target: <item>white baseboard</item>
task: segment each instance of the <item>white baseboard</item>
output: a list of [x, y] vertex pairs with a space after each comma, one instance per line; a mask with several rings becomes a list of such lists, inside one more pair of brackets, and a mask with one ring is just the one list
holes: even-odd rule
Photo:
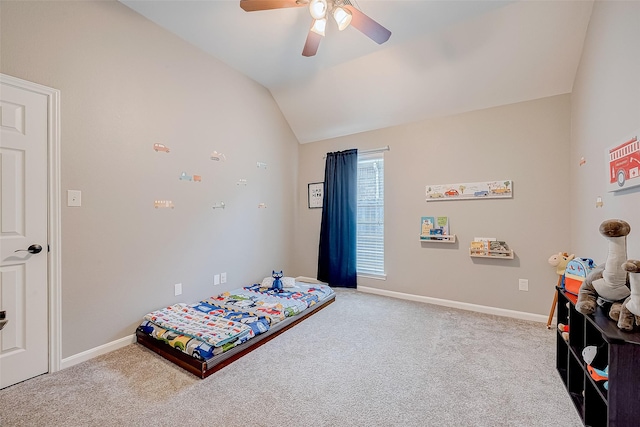
[[362, 292], [369, 293], [396, 298], [426, 303], [477, 312], [537, 322], [547, 323], [548, 316], [524, 312], [479, 305], [455, 301], [416, 295], [367, 287], [358, 286], [357, 290]]
[[63, 359], [62, 358], [60, 368], [65, 369], [96, 357], [110, 352], [126, 346], [135, 342], [136, 342], [136, 336], [134, 334], [117, 340], [94, 348]]

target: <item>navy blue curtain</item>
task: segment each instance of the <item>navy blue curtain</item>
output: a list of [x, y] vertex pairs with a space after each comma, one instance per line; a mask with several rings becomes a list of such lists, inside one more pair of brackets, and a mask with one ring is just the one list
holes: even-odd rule
[[333, 287], [357, 288], [356, 265], [357, 211], [357, 149], [340, 152], [328, 153], [326, 159], [322, 219], [320, 237], [317, 279], [326, 282]]

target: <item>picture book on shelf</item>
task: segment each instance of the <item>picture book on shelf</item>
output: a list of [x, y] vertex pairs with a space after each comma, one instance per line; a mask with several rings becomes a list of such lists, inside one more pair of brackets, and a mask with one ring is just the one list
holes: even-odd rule
[[505, 241], [499, 241], [495, 240], [497, 241], [490, 241], [489, 244], [489, 250], [492, 251], [500, 251], [505, 252], [509, 251], [509, 248]]
[[450, 234], [449, 227], [449, 222], [448, 217], [444, 216], [439, 216], [436, 218], [436, 222], [438, 229], [439, 227], [442, 231], [442, 235], [448, 235]]
[[436, 229], [435, 222], [435, 217], [425, 216], [421, 218], [421, 236], [428, 236], [432, 234], [431, 229], [432, 231], [435, 227]]
[[487, 241], [479, 241], [473, 240], [475, 241], [471, 242], [470, 249], [472, 254], [484, 254], [488, 252], [488, 250]]

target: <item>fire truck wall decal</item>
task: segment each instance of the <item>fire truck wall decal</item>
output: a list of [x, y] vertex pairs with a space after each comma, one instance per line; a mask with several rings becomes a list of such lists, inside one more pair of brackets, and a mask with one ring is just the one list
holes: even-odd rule
[[609, 191], [616, 191], [625, 190], [633, 187], [640, 186], [640, 176], [640, 142], [638, 138], [640, 130], [630, 137], [625, 138], [624, 142], [608, 149], [606, 154], [609, 173], [608, 182]]

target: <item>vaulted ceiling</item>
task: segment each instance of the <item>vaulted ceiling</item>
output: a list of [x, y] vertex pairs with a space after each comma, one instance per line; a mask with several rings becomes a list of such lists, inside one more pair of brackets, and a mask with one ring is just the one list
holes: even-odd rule
[[307, 7], [301, 7], [245, 13], [239, 6], [239, 0], [196, 1], [176, 0], [119, 0], [127, 6], [268, 88], [300, 142], [305, 143], [442, 116], [529, 100], [571, 92], [592, 8], [592, 1], [536, 0], [515, 1], [455, 0], [434, 1], [374, 0], [351, 0], [356, 7], [393, 33], [388, 41], [380, 46], [352, 27], [339, 32], [334, 22], [328, 22], [326, 34], [315, 57], [303, 57], [301, 53], [312, 20]]

